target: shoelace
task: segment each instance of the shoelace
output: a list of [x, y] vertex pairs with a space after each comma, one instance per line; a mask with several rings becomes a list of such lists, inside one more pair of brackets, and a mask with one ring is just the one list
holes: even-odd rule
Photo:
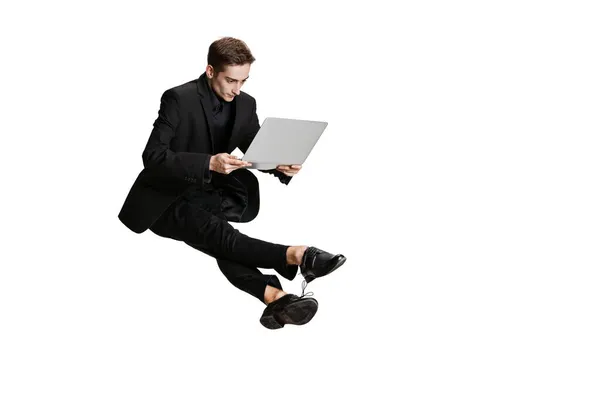
[[305, 295], [305, 290], [308, 284], [305, 279], [304, 281], [303, 279], [302, 286], [302, 295], [299, 297], [302, 298], [306, 296], [312, 296], [315, 294], [312, 292], [307, 292]]
[[[307, 280], [303, 280], [301, 287], [302, 287], [302, 295], [299, 297], [302, 298], [306, 296], [313, 296], [314, 294], [313, 292], [309, 292], [305, 293], [305, 290], [308, 285], [309, 284], [305, 281]], [[296, 276], [300, 275], [302, 273], [299, 271]]]

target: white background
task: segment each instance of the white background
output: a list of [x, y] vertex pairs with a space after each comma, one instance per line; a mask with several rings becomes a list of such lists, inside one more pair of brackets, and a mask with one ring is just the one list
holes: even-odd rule
[[[339, 3], [327, 2], [69, 2], [5, 3], [0, 11], [2, 46], [2, 254], [0, 282], [0, 398], [5, 399], [307, 399], [341, 398], [382, 399], [594, 399], [600, 398], [599, 250], [600, 16], [593, 1], [439, 1]], [[235, 226], [246, 234], [279, 243], [312, 245], [348, 256], [344, 268], [309, 285], [321, 307], [311, 323], [270, 332], [258, 322], [264, 305], [229, 284], [212, 259], [179, 242], [160, 238], [149, 231], [138, 236], [122, 225], [116, 216], [142, 164], [141, 156], [165, 90], [197, 78], [205, 68], [208, 45], [223, 35], [244, 39], [256, 57], [245, 90], [257, 99], [259, 120], [273, 116], [329, 121], [329, 126], [298, 176], [287, 187], [268, 174], [260, 174], [262, 210], [255, 222]], [[299, 294], [301, 280], [282, 280], [285, 290]]]

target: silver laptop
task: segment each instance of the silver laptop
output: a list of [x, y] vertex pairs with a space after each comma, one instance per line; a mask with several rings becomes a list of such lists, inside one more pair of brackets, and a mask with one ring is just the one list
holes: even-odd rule
[[280, 165], [299, 165], [303, 164], [328, 124], [327, 122], [280, 118], [270, 117], [266, 118], [242, 159], [253, 164], [247, 168], [262, 169], [273, 169]]

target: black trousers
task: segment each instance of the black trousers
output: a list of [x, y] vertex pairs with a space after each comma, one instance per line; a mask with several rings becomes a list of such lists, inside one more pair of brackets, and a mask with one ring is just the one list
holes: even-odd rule
[[[181, 241], [194, 248], [215, 258], [220, 269], [225, 276], [235, 287], [248, 293], [264, 303], [264, 293], [267, 285], [282, 289], [281, 283], [276, 275], [266, 275], [259, 271], [258, 267], [273, 269], [288, 280], [293, 280], [297, 273], [299, 266], [286, 264], [286, 251], [289, 246], [267, 242], [247, 236], [235, 229], [229, 222], [248, 222], [258, 214], [258, 183], [252, 173], [246, 170], [237, 170], [227, 175], [213, 173], [212, 183], [203, 190], [198, 186], [194, 186], [170, 206], [150, 228], [156, 235]], [[257, 193], [248, 193], [255, 189]]]

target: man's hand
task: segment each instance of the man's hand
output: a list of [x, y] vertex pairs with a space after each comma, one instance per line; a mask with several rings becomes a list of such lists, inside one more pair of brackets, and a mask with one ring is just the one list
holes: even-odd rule
[[288, 176], [293, 176], [299, 172], [302, 166], [300, 165], [278, 165], [276, 169], [281, 172]]
[[227, 153], [218, 153], [220, 154], [213, 155], [210, 160], [210, 170], [223, 174], [228, 174], [237, 169], [249, 166], [251, 166], [251, 163], [244, 161], [240, 160], [235, 156], [233, 156]]

